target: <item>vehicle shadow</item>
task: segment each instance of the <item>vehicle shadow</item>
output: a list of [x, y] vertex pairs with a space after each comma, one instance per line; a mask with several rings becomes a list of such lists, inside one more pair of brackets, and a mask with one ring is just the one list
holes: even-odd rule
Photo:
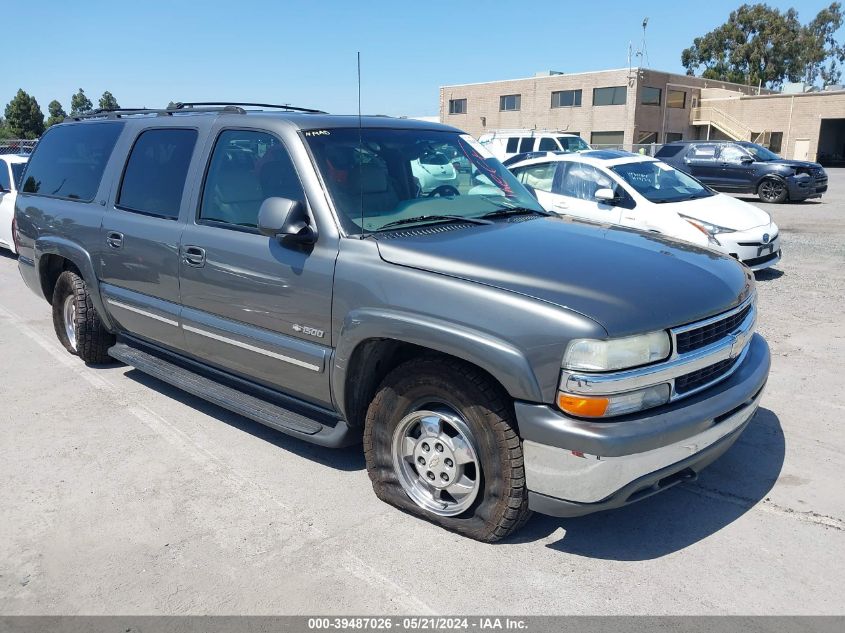
[[777, 480], [784, 462], [785, 442], [779, 419], [770, 409], [759, 409], [756, 415], [734, 446], [724, 455], [703, 471], [697, 481], [678, 485], [664, 492], [627, 507], [576, 518], [562, 519], [536, 515], [523, 530], [505, 543], [522, 543], [547, 538], [561, 527], [565, 532], [561, 538], [546, 545], [552, 550], [590, 558], [624, 561], [642, 561], [655, 559], [679, 551], [719, 531], [765, 499]]
[[365, 466], [363, 451], [360, 445], [337, 449], [325, 448], [286, 434], [232, 412], [172, 386], [138, 370], [129, 368], [125, 376], [155, 391], [202, 413], [282, 449], [323, 465], [343, 471], [361, 471]]
[[17, 255], [13, 253], [9, 250], [3, 248], [1, 249], [0, 250], [0, 256], [4, 259], [13, 260], [17, 260]]
[[755, 271], [754, 275], [757, 281], [771, 281], [780, 278], [786, 274], [781, 270], [773, 268], [766, 268], [766, 269]]

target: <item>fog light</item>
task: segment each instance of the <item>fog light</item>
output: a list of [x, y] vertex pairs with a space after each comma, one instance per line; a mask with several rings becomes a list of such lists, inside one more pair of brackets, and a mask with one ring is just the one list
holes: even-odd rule
[[581, 417], [604, 417], [615, 416], [643, 410], [665, 404], [669, 400], [671, 393], [670, 384], [662, 384], [639, 390], [598, 397], [586, 397], [562, 392], [558, 392], [558, 405], [564, 412]]

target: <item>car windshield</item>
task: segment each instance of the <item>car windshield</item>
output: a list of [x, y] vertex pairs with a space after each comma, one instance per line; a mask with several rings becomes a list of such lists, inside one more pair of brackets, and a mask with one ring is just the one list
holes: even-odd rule
[[579, 137], [558, 137], [558, 141], [559, 141], [563, 150], [569, 152], [576, 152], [590, 149], [589, 145], [584, 140]]
[[780, 157], [766, 148], [755, 144], [742, 145], [742, 147], [753, 156], [755, 160], [762, 161], [771, 161], [780, 160]]
[[659, 161], [639, 161], [614, 166], [611, 169], [630, 185], [641, 195], [651, 202], [661, 203], [677, 202], [715, 195], [698, 181], [684, 173], [675, 169], [668, 165]]
[[16, 189], [20, 188], [20, 184], [22, 175], [26, 165], [26, 163], [12, 163], [11, 165], [13, 181]]
[[[304, 135], [346, 231], [353, 234], [386, 230], [401, 226], [476, 218], [499, 211], [523, 212], [527, 210], [544, 213], [538, 202], [509, 171], [472, 137], [455, 132], [419, 129], [342, 128], [304, 131]], [[469, 169], [455, 169], [455, 162], [467, 160]]]

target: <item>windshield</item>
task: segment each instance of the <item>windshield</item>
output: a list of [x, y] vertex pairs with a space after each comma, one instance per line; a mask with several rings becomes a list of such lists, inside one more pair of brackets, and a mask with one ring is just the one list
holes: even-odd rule
[[19, 189], [20, 184], [22, 175], [26, 165], [26, 163], [12, 163], [11, 165], [13, 181], [15, 189]]
[[[476, 218], [495, 211], [526, 209], [543, 213], [542, 207], [508, 170], [473, 138], [456, 132], [406, 129], [343, 128], [305, 131], [304, 135], [346, 231], [350, 233], [377, 231], [396, 226], [401, 221], [403, 226], [466, 218]], [[469, 168], [455, 169], [465, 161]]]
[[755, 144], [742, 145], [742, 147], [753, 156], [755, 160], [762, 161], [769, 161], [780, 160], [780, 157], [766, 148]]
[[706, 197], [714, 195], [710, 190], [693, 178], [659, 161], [644, 161], [618, 165], [610, 168], [630, 185], [641, 195], [651, 202], [660, 203], [676, 202]]
[[590, 147], [584, 140], [579, 137], [558, 137], [558, 140], [563, 150], [567, 152], [576, 152], [590, 149]]

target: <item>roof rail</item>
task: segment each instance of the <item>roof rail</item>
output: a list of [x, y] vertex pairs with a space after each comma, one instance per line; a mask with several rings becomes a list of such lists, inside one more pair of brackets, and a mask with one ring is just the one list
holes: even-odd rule
[[275, 104], [236, 102], [179, 102], [174, 104], [173, 110], [193, 109], [198, 106], [226, 106], [271, 108], [308, 113], [321, 114], [325, 114], [325, 111], [314, 109], [295, 106], [288, 104]]
[[75, 115], [69, 118], [76, 121], [88, 119], [95, 119], [99, 118], [114, 119], [132, 115], [146, 115], [169, 116], [180, 113], [219, 112], [226, 112], [242, 114], [247, 112], [241, 108], [232, 106], [225, 107], [203, 108], [192, 108], [181, 111], [173, 109], [128, 108], [100, 108]]

